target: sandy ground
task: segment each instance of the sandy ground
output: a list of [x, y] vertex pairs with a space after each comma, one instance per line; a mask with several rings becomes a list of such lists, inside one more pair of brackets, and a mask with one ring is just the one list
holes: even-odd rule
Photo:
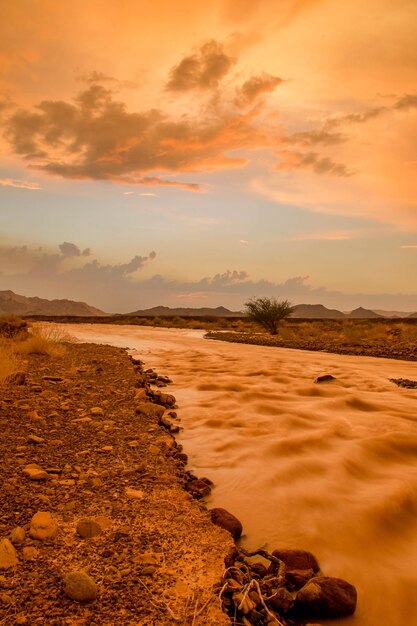
[[[204, 340], [198, 331], [87, 325], [64, 328], [81, 339], [107, 342], [135, 349], [149, 365], [169, 375], [174, 381], [172, 389], [177, 398], [184, 430], [181, 437], [193, 469], [210, 477], [216, 485], [211, 497], [212, 505], [226, 507], [242, 520], [245, 532], [244, 544], [249, 547], [303, 547], [316, 554], [325, 574], [344, 578], [358, 586], [359, 598], [357, 614], [344, 622], [350, 626], [399, 625], [417, 623], [417, 603], [415, 599], [417, 546], [417, 391], [398, 388], [388, 378], [417, 379], [417, 363], [234, 344]], [[337, 381], [319, 385], [314, 383], [316, 376], [332, 373]]]

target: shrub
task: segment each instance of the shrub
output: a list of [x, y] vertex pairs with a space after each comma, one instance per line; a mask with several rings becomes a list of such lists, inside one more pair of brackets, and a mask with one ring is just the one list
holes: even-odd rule
[[246, 302], [245, 305], [246, 313], [249, 319], [257, 323], [263, 327], [273, 335], [277, 334], [280, 321], [291, 315], [294, 309], [288, 300], [279, 301], [275, 298], [253, 298]]
[[9, 343], [10, 342], [2, 341], [0, 343], [0, 383], [2, 382], [11, 376], [18, 370], [18, 366], [16, 357], [12, 348]]

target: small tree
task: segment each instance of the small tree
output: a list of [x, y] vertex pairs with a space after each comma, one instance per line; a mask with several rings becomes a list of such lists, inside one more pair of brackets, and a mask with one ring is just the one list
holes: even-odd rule
[[294, 309], [288, 300], [279, 301], [275, 298], [263, 297], [265, 298], [252, 298], [247, 302], [245, 304], [247, 316], [253, 321], [261, 325], [269, 332], [273, 335], [277, 334], [280, 321], [291, 315]]

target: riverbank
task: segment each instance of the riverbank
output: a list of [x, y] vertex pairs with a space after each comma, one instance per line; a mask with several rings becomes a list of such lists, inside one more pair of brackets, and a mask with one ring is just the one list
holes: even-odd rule
[[[2, 476], [0, 518], [0, 538], [12, 538], [12, 564], [0, 571], [0, 623], [5, 626], [20, 624], [89, 625], [150, 625], [171, 623], [221, 626], [229, 623], [211, 589], [222, 578], [224, 559], [233, 543], [229, 534], [211, 523], [207, 511], [183, 488], [187, 481], [181, 451], [170, 433], [159, 422], [157, 413], [140, 408], [146, 400], [142, 378], [124, 350], [108, 346], [88, 344], [67, 344], [60, 356], [29, 355], [25, 376], [3, 387], [0, 408]], [[87, 574], [91, 602], [79, 602], [68, 593], [68, 575], [75, 572]], [[39, 535], [34, 528], [39, 510], [44, 513], [45, 536]]]

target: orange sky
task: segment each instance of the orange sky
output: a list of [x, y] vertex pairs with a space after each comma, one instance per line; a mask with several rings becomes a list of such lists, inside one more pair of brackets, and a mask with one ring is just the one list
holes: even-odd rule
[[[37, 193], [51, 225], [48, 234], [25, 231], [20, 217], [14, 226], [10, 208], [4, 203], [5, 245], [54, 246], [68, 239], [64, 226], [71, 202], [81, 193], [101, 199], [104, 182], [123, 192], [156, 194], [158, 209], [150, 219], [142, 212], [138, 224], [148, 227], [157, 213], [172, 212], [172, 233], [179, 249], [186, 246], [189, 226], [196, 217], [182, 194], [191, 194], [201, 224], [216, 223], [218, 206], [226, 203], [244, 206], [238, 214], [228, 207], [227, 221], [235, 224], [236, 240], [255, 244], [251, 255], [242, 243], [234, 256], [230, 254], [230, 242], [222, 242], [224, 256], [210, 261], [191, 257], [173, 266], [158, 255], [158, 272], [179, 281], [244, 267], [253, 278], [280, 281], [289, 277], [273, 268], [274, 256], [270, 235], [276, 221], [265, 219], [265, 232], [256, 222], [256, 243], [246, 234], [253, 231], [254, 211], [275, 207], [289, 216], [283, 228], [286, 254], [293, 254], [296, 271], [332, 288], [376, 292], [380, 282], [375, 273], [367, 281], [359, 274], [364, 255], [352, 256], [350, 275], [345, 268], [343, 247], [331, 251], [339, 277], [329, 272], [310, 246], [302, 265], [298, 248], [291, 247], [290, 241], [367, 241], [370, 254], [385, 245], [390, 232], [398, 279], [386, 272], [388, 291], [416, 292], [410, 269], [416, 270], [415, 256], [401, 264], [400, 247], [417, 245], [417, 85], [417, 5], [414, 1], [375, 0], [343, 2], [332, 0], [283, 0], [145, 1], [18, 0], [11, 2], [0, 1], [0, 118], [3, 128], [0, 158], [0, 190], [15, 191], [13, 200], [23, 214], [30, 194]], [[91, 220], [79, 226], [79, 232], [92, 238], [85, 243], [113, 263], [135, 252], [129, 233], [108, 253], [114, 218], [103, 219], [101, 241], [95, 244]], [[141, 253], [168, 244], [160, 232]], [[56, 206], [56, 193], [66, 197], [62, 206]], [[306, 217], [294, 220], [298, 210]], [[266, 261], [258, 259], [262, 249]]]

